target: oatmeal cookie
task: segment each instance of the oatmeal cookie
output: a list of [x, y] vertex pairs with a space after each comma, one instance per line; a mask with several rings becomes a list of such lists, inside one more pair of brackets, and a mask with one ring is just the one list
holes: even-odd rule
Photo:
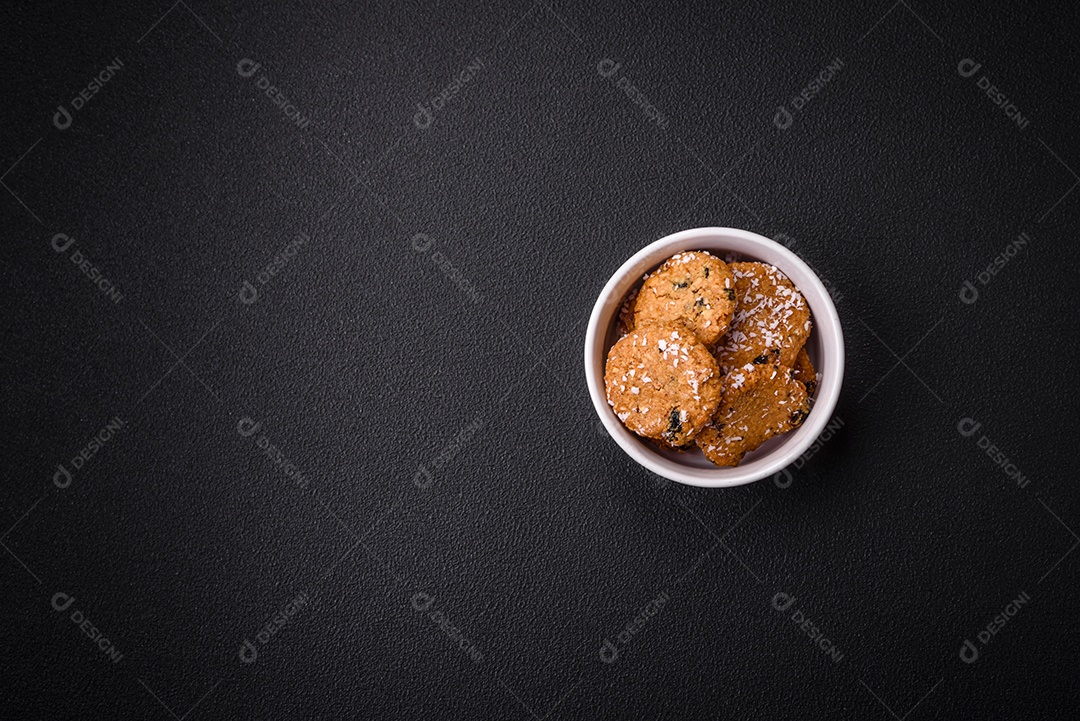
[[670, 258], [655, 272], [646, 278], [634, 304], [633, 323], [682, 321], [687, 324], [698, 338], [709, 347], [715, 344], [728, 329], [736, 304], [736, 294], [731, 270], [725, 262], [704, 251], [691, 251], [677, 254]]
[[772, 265], [756, 262], [737, 262], [729, 264], [733, 274], [737, 304], [728, 332], [713, 348], [720, 366], [725, 373], [741, 368], [747, 364], [792, 366], [811, 331], [810, 310], [801, 293], [784, 274]]
[[623, 423], [632, 431], [644, 437], [659, 440], [671, 446], [685, 446], [710, 421], [719, 406], [721, 395], [720, 373], [716, 362], [705, 345], [683, 324], [636, 323], [633, 330], [613, 345], [608, 354], [605, 371], [605, 383], [608, 402]]
[[809, 413], [809, 400], [804, 385], [792, 378], [791, 368], [766, 364], [733, 370], [724, 376], [722, 401], [715, 417], [695, 438], [697, 445], [711, 462], [719, 466], [736, 466], [747, 452], [754, 450], [771, 437], [788, 431], [801, 425]]
[[814, 397], [819, 380], [818, 375], [804, 347], [799, 350], [792, 371], [792, 377], [796, 380], [800, 382], [805, 386], [808, 397]]

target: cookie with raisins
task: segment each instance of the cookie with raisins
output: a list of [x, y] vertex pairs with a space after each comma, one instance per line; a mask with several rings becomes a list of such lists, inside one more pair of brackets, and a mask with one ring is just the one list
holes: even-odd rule
[[734, 283], [731, 271], [725, 262], [704, 251], [689, 251], [674, 255], [644, 281], [634, 303], [633, 325], [650, 322], [684, 322], [707, 347], [715, 344], [728, 329], [736, 305]]
[[772, 265], [758, 262], [736, 262], [729, 264], [733, 275], [737, 305], [728, 331], [713, 348], [721, 368], [726, 373], [749, 364], [792, 366], [811, 331], [810, 309], [801, 293], [782, 272]]
[[634, 433], [673, 446], [686, 446], [716, 413], [721, 397], [720, 369], [706, 346], [683, 324], [635, 323], [635, 328], [614, 344], [608, 354], [605, 370], [605, 385], [608, 402], [622, 422]]
[[819, 376], [814, 367], [804, 346], [799, 351], [792, 369], [792, 378], [804, 384], [808, 397], [814, 397], [819, 380]]
[[709, 460], [719, 466], [736, 466], [746, 454], [771, 438], [800, 426], [810, 412], [809, 399], [803, 384], [793, 378], [790, 367], [761, 364], [736, 369], [726, 374], [722, 381], [724, 389], [721, 403], [713, 420], [695, 438], [695, 442]]

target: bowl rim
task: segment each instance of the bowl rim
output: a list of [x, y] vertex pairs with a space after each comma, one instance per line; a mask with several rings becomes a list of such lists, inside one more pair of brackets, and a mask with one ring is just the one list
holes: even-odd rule
[[[665, 478], [683, 484], [700, 487], [732, 487], [751, 483], [777, 473], [792, 463], [815, 442], [830, 420], [842, 388], [845, 359], [843, 334], [839, 316], [829, 292], [813, 269], [793, 252], [778, 242], [756, 233], [736, 228], [707, 226], [679, 231], [663, 237], [641, 248], [622, 264], [604, 285], [594, 305], [586, 328], [584, 354], [586, 380], [593, 406], [605, 429], [625, 453], [641, 466]], [[602, 370], [598, 375], [595, 370], [596, 354], [605, 355], [604, 345], [613, 316], [610, 312], [612, 296], [629, 275], [636, 276], [633, 282], [674, 253], [695, 250], [719, 253], [719, 249], [693, 247], [692, 242], [708, 239], [715, 241], [717, 236], [723, 236], [746, 246], [767, 249], [773, 260], [761, 260], [777, 266], [785, 274], [803, 276], [810, 286], [810, 293], [804, 283], [797, 284], [811, 308], [822, 349], [821, 354], [835, 370], [821, 379], [810, 415], [788, 442], [745, 466], [709, 469], [680, 464], [651, 449], [621, 423], [608, 405]], [[616, 315], [624, 300], [621, 296], [614, 307]], [[653, 263], [660, 251], [672, 251]]]

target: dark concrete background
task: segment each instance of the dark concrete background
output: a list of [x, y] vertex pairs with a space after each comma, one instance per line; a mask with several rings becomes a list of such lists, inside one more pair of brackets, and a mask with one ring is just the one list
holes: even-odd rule
[[[996, 718], [1064, 718], [1080, 701], [1076, 669], [1079, 499], [1073, 466], [1077, 288], [1075, 85], [1079, 21], [1074, 4], [790, 3], [388, 3], [163, 2], [98, 5], [25, 3], [0, 9], [4, 60], [0, 208], [4, 223], [4, 479], [0, 488], [4, 718]], [[669, 484], [636, 467], [599, 428], [584, 385], [580, 350], [590, 306], [611, 272], [639, 247], [672, 231], [721, 224], [783, 238], [834, 287], [847, 338], [848, 370], [833, 436], [790, 476], [712, 492]]]

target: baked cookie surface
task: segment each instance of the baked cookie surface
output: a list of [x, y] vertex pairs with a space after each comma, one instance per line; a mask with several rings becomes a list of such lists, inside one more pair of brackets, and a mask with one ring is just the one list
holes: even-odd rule
[[605, 367], [605, 383], [607, 399], [620, 420], [633, 432], [671, 446], [686, 446], [713, 417], [719, 405], [722, 393], [719, 367], [708, 349], [685, 324], [635, 323], [635, 328], [612, 346]]
[[736, 466], [746, 453], [755, 449], [771, 437], [788, 431], [801, 425], [809, 413], [809, 399], [804, 386], [792, 377], [792, 368], [765, 364], [735, 369], [724, 376], [722, 400], [713, 421], [697, 434], [694, 440], [708, 460], [719, 466]]
[[737, 262], [729, 264], [733, 275], [737, 303], [728, 332], [712, 347], [722, 370], [728, 372], [741, 368], [747, 364], [792, 366], [811, 331], [810, 310], [801, 293], [784, 274], [772, 265], [756, 262]]
[[707, 347], [715, 344], [728, 329], [736, 304], [733, 274], [724, 261], [704, 251], [689, 251], [674, 255], [644, 281], [634, 303], [633, 325], [651, 322], [684, 322]]
[[792, 377], [803, 384], [806, 389], [807, 394], [810, 398], [815, 394], [818, 382], [818, 375], [807, 353], [804, 346], [797, 355], [792, 370]]

